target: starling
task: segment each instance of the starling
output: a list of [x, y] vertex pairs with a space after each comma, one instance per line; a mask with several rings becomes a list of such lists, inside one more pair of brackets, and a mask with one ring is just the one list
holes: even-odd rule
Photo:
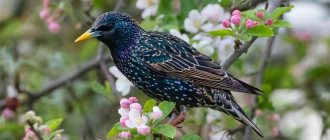
[[221, 111], [233, 117], [242, 123], [249, 126], [260, 136], [262, 136], [261, 132], [257, 127], [247, 116], [242, 109], [236, 102], [230, 91], [254, 94], [259, 95], [260, 90], [243, 82], [226, 72], [219, 64], [215, 62], [209, 57], [201, 53], [197, 50], [181, 39], [166, 33], [143, 30], [133, 18], [126, 14], [118, 12], [108, 12], [99, 16], [93, 24], [90, 29], [75, 40], [77, 42], [91, 38], [95, 38], [107, 45], [110, 50], [114, 63], [123, 74], [138, 88], [152, 98], [162, 101], [168, 101], [175, 102], [178, 107], [206, 107]]

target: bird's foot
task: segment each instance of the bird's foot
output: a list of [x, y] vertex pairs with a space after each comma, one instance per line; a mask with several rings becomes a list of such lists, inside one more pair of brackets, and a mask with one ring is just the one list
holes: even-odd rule
[[182, 128], [182, 125], [180, 125], [184, 122], [187, 110], [189, 110], [184, 106], [180, 106], [180, 115], [179, 113], [178, 117], [176, 113], [172, 113], [174, 114], [172, 115], [170, 121], [170, 125], [175, 126], [179, 128]]
[[184, 122], [186, 113], [184, 112], [182, 112], [178, 115], [180, 116], [178, 116], [174, 119], [173, 120], [170, 124], [170, 125], [178, 127], [181, 127], [179, 128], [183, 127], [180, 125]]

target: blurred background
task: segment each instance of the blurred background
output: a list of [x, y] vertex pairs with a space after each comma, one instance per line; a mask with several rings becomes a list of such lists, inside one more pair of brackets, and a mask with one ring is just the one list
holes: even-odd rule
[[[105, 139], [109, 129], [120, 119], [117, 111], [119, 107], [119, 99], [123, 97], [137, 96], [141, 104], [149, 98], [128, 81], [113, 65], [108, 49], [100, 43], [94, 39], [77, 44], [73, 43], [77, 37], [89, 28], [96, 17], [101, 14], [108, 11], [121, 11], [133, 16], [142, 27], [148, 30], [156, 30], [170, 33], [183, 39], [202, 52], [210, 56], [220, 63], [233, 51], [234, 42], [233, 38], [214, 38], [207, 36], [205, 32], [216, 29], [221, 29], [221, 19], [230, 19], [230, 14], [233, 9], [261, 9], [265, 7], [267, 1], [259, 0], [193, 0], [189, 1], [181, 0], [104, 0], [0, 0], [0, 115], [0, 139], [5, 140], [20, 139], [24, 137], [26, 124], [22, 120], [22, 115], [29, 110], [33, 110], [45, 121], [57, 118], [64, 118], [59, 128], [64, 130], [61, 134], [61, 139]], [[268, 38], [260, 38], [256, 40], [247, 53], [243, 54], [229, 69], [232, 74], [249, 83], [257, 86], [265, 91], [265, 95], [258, 97], [257, 103], [254, 96], [238, 93], [233, 93], [238, 102], [248, 114], [255, 114], [254, 120], [265, 135], [265, 139], [275, 139], [330, 140], [330, 4], [329, 0], [293, 0], [288, 2], [295, 7], [282, 18], [291, 23], [292, 28], [280, 29], [276, 35], [271, 54], [267, 56], [267, 66], [260, 76], [260, 69], [268, 42]], [[187, 133], [195, 133], [205, 139], [261, 139], [251, 131], [252, 136], [246, 137], [242, 125], [223, 113], [203, 108], [191, 110], [182, 128], [178, 129], [178, 136]]]

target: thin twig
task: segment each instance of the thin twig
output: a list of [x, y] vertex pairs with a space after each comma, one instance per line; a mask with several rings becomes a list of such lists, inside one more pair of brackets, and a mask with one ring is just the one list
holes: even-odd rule
[[28, 121], [27, 122], [27, 123], [29, 126], [32, 132], [34, 132], [34, 133], [38, 138], [38, 140], [43, 140], [43, 139], [38, 131], [36, 130], [35, 129], [32, 122]]
[[[86, 73], [90, 70], [98, 67], [101, 60], [100, 58], [95, 58], [85, 63], [83, 66], [79, 67], [68, 74], [61, 77], [59, 79], [52, 82], [48, 85], [41, 89], [40, 91], [36, 92], [30, 92], [33, 99], [34, 100], [36, 100], [51, 93], [54, 90], [60, 87], [65, 85], [69, 82], [77, 78]], [[106, 57], [105, 56], [104, 61], [109, 61], [110, 59], [110, 57]]]
[[221, 64], [221, 65], [224, 69], [228, 69], [233, 63], [236, 59], [240, 57], [245, 51], [246, 53], [249, 48], [257, 38], [255, 37], [253, 37], [250, 41], [246, 42], [239, 48], [234, 50]]

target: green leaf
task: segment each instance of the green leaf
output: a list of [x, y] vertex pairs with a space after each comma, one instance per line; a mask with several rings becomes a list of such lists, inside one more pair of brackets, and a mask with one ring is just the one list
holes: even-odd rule
[[112, 92], [112, 88], [110, 83], [108, 82], [110, 81], [105, 81], [105, 92], [109, 94], [109, 96]]
[[172, 10], [172, 0], [160, 0], [158, 9], [157, 10], [157, 15], [161, 15], [161, 14], [165, 15], [165, 16], [173, 13]]
[[184, 135], [184, 136], [179, 139], [181, 140], [202, 140], [202, 138], [195, 134], [188, 134]]
[[273, 30], [269, 27], [265, 25], [259, 25], [255, 26], [247, 30], [245, 33], [249, 35], [260, 37], [267, 37], [274, 36], [274, 34]]
[[226, 8], [231, 8], [232, 4], [233, 4], [232, 1], [233, 0], [219, 0], [219, 4], [220, 2], [221, 7]]
[[57, 118], [59, 119], [55, 119], [49, 120], [50, 121], [46, 122], [46, 124], [50, 129], [52, 133], [55, 129], [56, 131], [56, 128], [60, 125], [63, 120], [62, 118]]
[[233, 30], [225, 29], [221, 29], [223, 30], [215, 30], [208, 32], [210, 35], [215, 36], [222, 36], [220, 37], [227, 36], [234, 36], [234, 34]]
[[158, 123], [168, 116], [174, 108], [175, 106], [176, 105], [172, 102], [164, 101], [160, 103], [159, 106], [160, 110], [162, 111], [163, 115], [160, 119], [157, 120], [156, 124]]
[[242, 34], [236, 37], [236, 39], [238, 39], [242, 41], [250, 41], [252, 38], [252, 36], [248, 34], [244, 33], [245, 34]]
[[250, 19], [261, 22], [263, 20], [257, 17], [256, 16], [256, 10], [249, 10], [247, 11], [242, 12], [242, 15], [247, 18]]
[[121, 125], [118, 123], [116, 123], [111, 129], [108, 133], [107, 135], [107, 139], [109, 139], [117, 136], [117, 135], [122, 131], [117, 128]]
[[152, 20], [148, 18], [144, 20], [140, 23], [140, 25], [141, 27], [146, 30], [152, 30], [157, 24], [158, 23], [154, 20]]
[[289, 11], [294, 7], [292, 6], [288, 7], [279, 7], [274, 10], [271, 14], [271, 19], [275, 20], [282, 16], [283, 14]]
[[157, 101], [153, 99], [149, 99], [151, 100], [146, 101], [144, 105], [143, 111], [146, 112], [151, 112], [153, 107], [154, 107], [157, 102]]
[[288, 21], [282, 20], [277, 20], [270, 26], [274, 28], [279, 28], [284, 27], [291, 28], [292, 27], [290, 23]]
[[153, 133], [157, 133], [161, 134], [165, 136], [173, 139], [175, 137], [176, 133], [176, 129], [172, 126], [168, 124], [160, 124], [162, 125], [158, 125], [154, 128], [153, 129]]
[[101, 94], [106, 94], [106, 90], [105, 87], [98, 82], [97, 81], [93, 81], [91, 84], [91, 87], [94, 92]]

